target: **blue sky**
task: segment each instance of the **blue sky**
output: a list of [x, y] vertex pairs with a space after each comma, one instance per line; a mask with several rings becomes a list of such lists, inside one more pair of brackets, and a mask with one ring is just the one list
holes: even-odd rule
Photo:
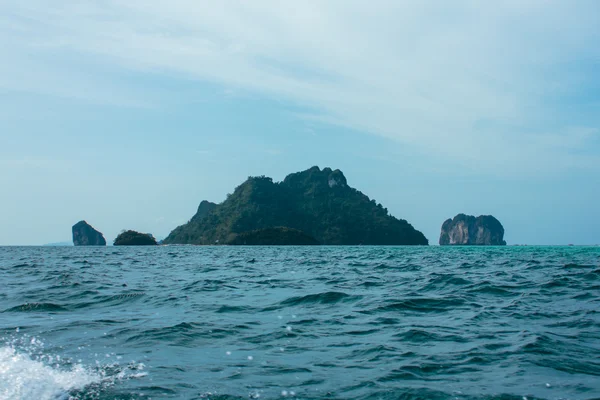
[[394, 215], [408, 220], [436, 244], [442, 222], [458, 213], [495, 215], [505, 225], [507, 242], [534, 244], [600, 244], [600, 45], [600, 4], [595, 1], [467, 1], [320, 1], [286, 2], [110, 0], [84, 2], [31, 0], [24, 2], [9, 0], [0, 3], [0, 155], [0, 245], [35, 244], [70, 240], [70, 226], [83, 218], [102, 231], [110, 242], [125, 227], [162, 236], [191, 217], [202, 198], [219, 202], [249, 175], [269, 175], [280, 181], [287, 174], [316, 165], [342, 169], [350, 184], [383, 204]]

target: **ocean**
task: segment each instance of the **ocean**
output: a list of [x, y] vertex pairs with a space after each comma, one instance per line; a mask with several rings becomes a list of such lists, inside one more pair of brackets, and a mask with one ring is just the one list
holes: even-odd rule
[[0, 247], [0, 399], [355, 399], [502, 399], [600, 399], [600, 247], [230, 247], [163, 246], [157, 247]]

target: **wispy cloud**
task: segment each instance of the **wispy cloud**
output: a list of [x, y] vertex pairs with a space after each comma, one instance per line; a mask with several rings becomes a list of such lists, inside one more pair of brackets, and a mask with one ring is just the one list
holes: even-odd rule
[[[52, 82], [66, 82], [53, 88], [75, 94], [103, 92], [96, 68], [87, 80], [84, 72], [90, 61], [126, 71], [159, 73], [221, 84], [225, 94], [243, 90], [283, 99], [318, 110], [318, 114], [306, 116], [399, 141], [430, 157], [448, 159], [474, 170], [519, 173], [540, 169], [599, 168], [598, 154], [580, 154], [596, 140], [595, 130], [600, 126], [600, 116], [572, 114], [570, 100], [592, 87], [599, 88], [597, 73], [600, 57], [600, 8], [596, 1], [554, 2], [527, 0], [496, 2], [459, 1], [453, 2], [421, 1], [321, 1], [283, 2], [274, 0], [213, 2], [192, 0], [156, 1], [112, 0], [81, 3], [35, 0], [0, 4], [2, 15], [1, 41], [15, 65], [0, 67], [0, 86], [35, 90], [36, 83], [49, 92]], [[56, 57], [64, 61], [41, 67], [40, 61]], [[597, 93], [584, 104], [598, 103]], [[18, 70], [20, 75], [16, 82], [10, 75]], [[575, 68], [571, 65], [586, 65], [590, 68]], [[68, 79], [74, 69], [76, 80]]]

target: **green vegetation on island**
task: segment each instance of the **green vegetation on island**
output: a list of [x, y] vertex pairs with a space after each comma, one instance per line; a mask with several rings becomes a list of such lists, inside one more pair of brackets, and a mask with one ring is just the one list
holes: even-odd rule
[[242, 233], [238, 235], [231, 241], [226, 244], [232, 245], [281, 245], [296, 246], [317, 245], [321, 244], [317, 240], [301, 231], [295, 229], [284, 227], [274, 227], [272, 228], [265, 228]]
[[427, 245], [428, 241], [422, 233], [414, 229], [407, 221], [391, 216], [385, 208], [359, 191], [349, 186], [342, 172], [328, 168], [322, 170], [315, 166], [305, 171], [290, 174], [281, 183], [264, 176], [250, 177], [230, 194], [223, 203], [218, 204], [202, 201], [197, 214], [187, 223], [173, 230], [163, 243], [168, 244], [238, 244], [245, 237], [260, 237], [263, 244], [285, 244], [273, 236], [274, 231], [265, 231], [259, 236], [247, 232], [272, 228], [289, 228], [299, 231], [325, 245]]
[[128, 231], [121, 232], [114, 241], [114, 246], [143, 246], [156, 245], [158, 244], [155, 238], [151, 234], [147, 234], [141, 233], [131, 230], [126, 230]]

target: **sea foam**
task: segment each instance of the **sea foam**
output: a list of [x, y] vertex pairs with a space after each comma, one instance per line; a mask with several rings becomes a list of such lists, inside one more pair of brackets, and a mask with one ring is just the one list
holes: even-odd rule
[[51, 365], [31, 358], [29, 354], [20, 352], [9, 346], [0, 347], [0, 400], [37, 399], [41, 400], [68, 399], [72, 391], [80, 390], [89, 385], [100, 382], [101, 376], [87, 370], [81, 365], [77, 364], [68, 369], [62, 369], [57, 364]]

